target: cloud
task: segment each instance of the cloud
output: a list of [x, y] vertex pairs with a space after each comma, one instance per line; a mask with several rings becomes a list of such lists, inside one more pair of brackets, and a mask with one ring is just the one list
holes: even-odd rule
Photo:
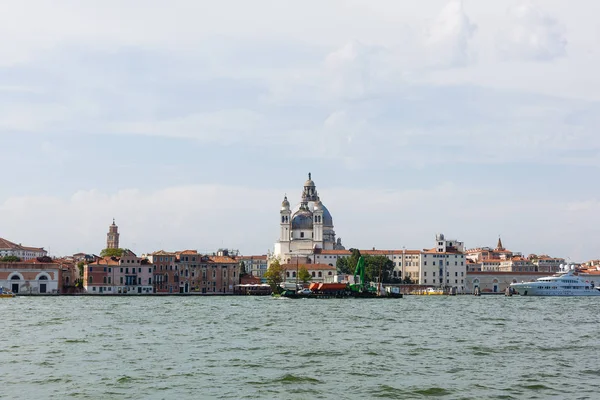
[[554, 18], [548, 15], [531, 1], [527, 1], [510, 9], [506, 25], [501, 32], [498, 41], [498, 48], [502, 56], [507, 59], [539, 61], [549, 61], [566, 55], [567, 41], [564, 27]]
[[471, 22], [464, 10], [463, 4], [461, 0], [452, 0], [443, 8], [437, 17], [431, 24], [426, 32], [425, 44], [431, 65], [441, 67], [462, 67], [468, 64], [471, 60], [472, 56], [469, 47], [469, 41], [476, 32], [477, 26]]

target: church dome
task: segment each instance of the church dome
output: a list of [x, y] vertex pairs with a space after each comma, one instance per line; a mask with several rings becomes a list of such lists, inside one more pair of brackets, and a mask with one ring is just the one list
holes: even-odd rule
[[292, 222], [292, 229], [310, 230], [313, 229], [313, 216], [311, 212], [307, 210], [300, 210], [293, 215]]

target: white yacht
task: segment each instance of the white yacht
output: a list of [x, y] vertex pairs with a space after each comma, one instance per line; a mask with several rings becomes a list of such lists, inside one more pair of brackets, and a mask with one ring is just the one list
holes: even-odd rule
[[574, 266], [565, 266], [561, 265], [561, 272], [556, 275], [540, 278], [533, 282], [512, 283], [510, 287], [520, 295], [527, 296], [600, 296], [600, 287], [594, 287], [594, 282], [582, 278], [577, 273]]

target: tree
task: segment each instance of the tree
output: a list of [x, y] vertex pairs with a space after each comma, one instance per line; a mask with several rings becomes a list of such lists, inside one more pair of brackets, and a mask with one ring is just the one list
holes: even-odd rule
[[101, 257], [121, 257], [125, 251], [125, 249], [117, 248], [119, 249], [106, 248], [108, 249], [103, 249], [100, 254]]
[[385, 283], [392, 281], [392, 273], [394, 268], [394, 264], [392, 260], [385, 256], [380, 255], [378, 256], [365, 256], [365, 280], [368, 282], [376, 282], [380, 280]]
[[300, 268], [298, 272], [298, 279], [304, 284], [308, 283], [311, 279], [312, 277], [305, 266], [304, 268], [304, 266]]
[[408, 275], [407, 274], [404, 278], [402, 283], [407, 284], [414, 284], [414, 283], [410, 276]]
[[240, 270], [239, 275], [241, 277], [245, 276], [247, 273], [246, 274], [245, 262], [242, 260], [239, 265], [240, 266]]
[[22, 260], [19, 257], [15, 256], [4, 256], [0, 261], [5, 262], [19, 262]]
[[263, 276], [267, 281], [273, 291], [280, 294], [281, 289], [280, 285], [284, 279], [284, 269], [281, 265], [278, 259], [274, 259], [271, 263], [269, 267]]
[[351, 253], [350, 257], [341, 257], [337, 259], [336, 265], [337, 271], [342, 274], [346, 274], [353, 275], [355, 270], [359, 259], [361, 255], [359, 249], [350, 249]]

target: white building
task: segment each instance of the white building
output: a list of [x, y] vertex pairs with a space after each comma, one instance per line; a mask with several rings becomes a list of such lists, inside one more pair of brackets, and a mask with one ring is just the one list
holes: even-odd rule
[[[391, 260], [394, 264], [394, 269], [392, 273], [392, 278], [404, 278], [409, 277], [415, 284], [437, 286], [445, 286], [455, 288], [459, 293], [464, 292], [466, 283], [467, 261], [464, 251], [464, 246], [463, 242], [451, 239], [446, 239], [442, 233], [436, 236], [436, 244], [434, 248], [425, 250], [410, 250], [406, 249], [390, 250], [360, 250], [361, 255], [384, 256]], [[328, 264], [336, 267], [337, 259], [351, 256], [350, 250], [317, 250], [311, 257], [312, 262], [318, 264]]]
[[304, 185], [301, 201], [292, 210], [286, 195], [281, 205], [280, 214], [280, 227], [279, 240], [275, 243], [273, 256], [280, 259], [282, 263], [288, 262], [294, 257], [302, 256], [310, 257], [316, 249], [328, 250], [343, 249], [340, 239], [336, 240], [332, 216], [329, 211], [321, 201], [310, 173]]
[[0, 257], [10, 256], [14, 256], [18, 257], [22, 260], [29, 260], [41, 257], [47, 256], [48, 252], [42, 248], [29, 247], [14, 243], [0, 237]]

